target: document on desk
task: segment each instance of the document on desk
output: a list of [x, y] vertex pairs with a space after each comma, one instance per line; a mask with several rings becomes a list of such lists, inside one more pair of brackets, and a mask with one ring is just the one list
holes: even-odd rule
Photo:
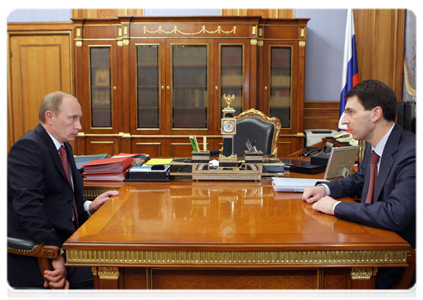
[[319, 183], [324, 183], [329, 181], [322, 179], [315, 179], [293, 178], [286, 178], [272, 177], [272, 185], [275, 191], [278, 192], [303, 192], [306, 187], [310, 187], [314, 186]]

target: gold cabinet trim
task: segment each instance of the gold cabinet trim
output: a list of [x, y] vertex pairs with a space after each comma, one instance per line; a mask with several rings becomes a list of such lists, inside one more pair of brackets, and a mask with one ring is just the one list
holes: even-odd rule
[[374, 276], [377, 274], [378, 268], [376, 267], [353, 267], [351, 271], [351, 279], [354, 280], [368, 280], [372, 277], [370, 276]]
[[94, 268], [92, 269], [94, 277], [95, 276], [97, 275], [100, 279], [111, 280], [115, 280], [119, 279], [120, 274], [118, 268], [116, 267], [98, 267], [98, 269], [94, 270]]
[[197, 35], [203, 33], [214, 34], [218, 33], [231, 34], [231, 33], [235, 34], [236, 32], [236, 26], [233, 26], [233, 29], [230, 31], [225, 31], [221, 29], [221, 26], [218, 26], [217, 30], [213, 31], [210, 31], [206, 30], [206, 26], [202, 24], [202, 28], [200, 31], [193, 33], [189, 33], [183, 32], [176, 28], [178, 27], [174, 25], [174, 29], [171, 31], [166, 31], [162, 29], [162, 26], [158, 26], [160, 27], [155, 31], [151, 31], [147, 30], [146, 26], [143, 27], [144, 31], [144, 33], [148, 33], [152, 34], [161, 33], [170, 34], [179, 33], [185, 35]]
[[105, 264], [144, 264], [167, 265], [179, 264], [186, 265], [298, 265], [335, 265], [339, 264], [346, 265], [365, 265], [384, 264], [388, 265], [397, 264], [407, 264], [407, 250], [378, 250], [336, 251], [260, 251], [256, 252], [224, 251], [220, 252], [212, 251], [140, 251], [133, 250], [129, 251], [99, 250], [78, 250], [72, 249], [67, 251], [67, 259], [68, 263], [77, 264], [100, 263]]

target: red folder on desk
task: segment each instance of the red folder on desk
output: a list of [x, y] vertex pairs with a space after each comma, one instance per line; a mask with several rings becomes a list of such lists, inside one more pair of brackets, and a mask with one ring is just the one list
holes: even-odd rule
[[119, 173], [123, 172], [133, 165], [133, 158], [129, 156], [124, 156], [120, 157], [116, 157], [101, 159], [94, 160], [88, 163], [81, 166], [84, 170], [84, 172], [82, 175], [92, 174], [107, 173]]
[[81, 174], [84, 176], [84, 180], [87, 181], [124, 181], [124, 180], [126, 176], [126, 171], [122, 171], [124, 172], [116, 173], [106, 173], [86, 174]]

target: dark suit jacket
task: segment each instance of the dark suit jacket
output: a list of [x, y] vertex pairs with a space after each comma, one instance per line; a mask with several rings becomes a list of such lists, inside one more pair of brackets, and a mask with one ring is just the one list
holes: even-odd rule
[[364, 204], [369, 186], [371, 146], [366, 147], [364, 158], [357, 172], [347, 178], [335, 180], [328, 184], [333, 198], [340, 198], [346, 196], [361, 196], [361, 203], [351, 203], [341, 202], [334, 208], [336, 217], [372, 227], [394, 231], [402, 237], [415, 249], [416, 245], [415, 240], [416, 230], [415, 226], [416, 208], [416, 144], [415, 135], [403, 129], [396, 123], [388, 139], [381, 158], [380, 167], [377, 182], [374, 204]]
[[[8, 155], [8, 237], [29, 239], [40, 242], [61, 247], [64, 243], [76, 229], [72, 219], [72, 200], [74, 194], [77, 205], [80, 226], [87, 218], [83, 206], [83, 180], [75, 165], [72, 149], [69, 143], [65, 143], [66, 150], [73, 176], [74, 192], [66, 177], [59, 154], [52, 140], [45, 129], [39, 124], [34, 130], [30, 130], [13, 145]], [[22, 271], [17, 265], [22, 262], [22, 255], [18, 258], [9, 254], [9, 268], [13, 268], [13, 277], [20, 281], [28, 275], [28, 265]], [[41, 274], [36, 262], [34, 274]], [[13, 279], [9, 279], [9, 283], [13, 286]], [[38, 279], [43, 281], [42, 277]]]

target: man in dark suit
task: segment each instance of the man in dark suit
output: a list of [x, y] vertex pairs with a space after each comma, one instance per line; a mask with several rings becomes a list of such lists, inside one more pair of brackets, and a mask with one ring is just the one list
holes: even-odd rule
[[[106, 201], [113, 196], [117, 196], [118, 192], [111, 191], [102, 194], [93, 201], [83, 201], [83, 180], [76, 167], [70, 142], [74, 140], [81, 128], [82, 109], [77, 99], [71, 95], [61, 92], [54, 92], [44, 97], [40, 109], [39, 115], [40, 123], [34, 130], [30, 130], [13, 145], [8, 154], [8, 236], [18, 238], [29, 239], [42, 243], [60, 247], [80, 225]], [[40, 271], [37, 258], [8, 254], [8, 282], [13, 287], [48, 287], [45, 279], [49, 280], [52, 287], [79, 288], [93, 288], [93, 274], [88, 268], [65, 268], [65, 252], [52, 261], [54, 271], [46, 271], [43, 277]], [[63, 159], [67, 163], [69, 172], [67, 176]]]
[[[354, 139], [366, 141], [368, 144], [366, 148], [364, 158], [357, 171], [349, 177], [342, 179], [336, 179], [326, 185], [321, 185], [304, 189], [303, 200], [309, 203], [313, 203], [313, 209], [346, 220], [373, 227], [394, 231], [406, 240], [414, 250], [416, 246], [415, 236], [416, 232], [415, 224], [416, 210], [416, 146], [415, 135], [402, 129], [395, 121], [397, 110], [397, 99], [393, 90], [383, 83], [375, 80], [367, 80], [356, 85], [344, 96], [347, 100], [342, 124], [346, 124]], [[401, 268], [379, 268], [376, 278], [376, 288], [389, 288], [394, 285], [400, 274]], [[371, 159], [373, 150], [380, 158], [375, 160], [378, 171], [376, 185], [373, 192], [369, 192], [371, 170], [370, 172]], [[348, 203], [334, 200], [346, 196], [361, 197], [361, 203]]]

